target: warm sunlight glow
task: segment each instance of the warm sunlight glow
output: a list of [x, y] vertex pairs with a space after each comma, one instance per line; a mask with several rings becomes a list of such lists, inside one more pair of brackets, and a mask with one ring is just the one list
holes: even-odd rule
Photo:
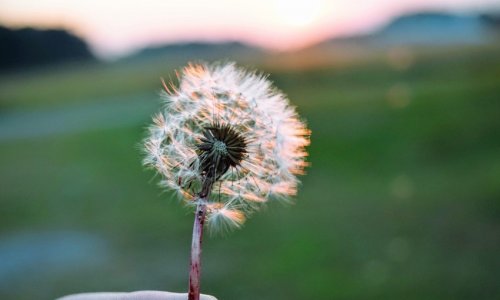
[[498, 0], [372, 0], [354, 1], [332, 0], [221, 0], [202, 1], [198, 0], [150, 0], [139, 3], [135, 0], [87, 0], [83, 1], [65, 0], [0, 0], [0, 25], [19, 27], [27, 26], [46, 27], [61, 27], [67, 29], [85, 39], [98, 56], [107, 58], [120, 57], [146, 46], [189, 41], [240, 41], [263, 47], [281, 50], [297, 49], [334, 36], [371, 31], [382, 26], [392, 18], [406, 12], [434, 9], [443, 10], [464, 11], [468, 8], [478, 12], [480, 7], [499, 7]]
[[297, 27], [304, 27], [313, 23], [321, 17], [322, 11], [324, 11], [325, 5], [325, 0], [275, 0], [275, 7], [276, 13], [280, 21], [285, 24], [290, 26]]

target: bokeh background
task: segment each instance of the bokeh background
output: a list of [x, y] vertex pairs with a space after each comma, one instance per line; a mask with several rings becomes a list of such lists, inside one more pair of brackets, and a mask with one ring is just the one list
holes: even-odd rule
[[141, 143], [152, 114], [159, 109], [160, 78], [175, 79], [175, 70], [189, 61], [233, 60], [246, 67], [259, 69], [271, 74], [270, 79], [288, 95], [313, 132], [308, 173], [292, 207], [274, 203], [248, 221], [243, 229], [225, 236], [204, 238], [202, 291], [222, 299], [500, 299], [500, 7], [496, 0], [350, 1], [331, 0], [249, 1], [116, 1], [0, 0], [0, 240], [0, 299], [52, 299], [66, 294], [87, 291], [186, 290], [193, 215], [157, 185], [158, 177], [141, 167]]

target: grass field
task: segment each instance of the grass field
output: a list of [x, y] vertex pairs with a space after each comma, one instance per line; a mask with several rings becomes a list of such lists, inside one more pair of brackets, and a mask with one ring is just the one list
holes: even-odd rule
[[[224, 300], [239, 299], [493, 299], [499, 297], [500, 254], [500, 71], [499, 46], [448, 51], [415, 51], [411, 64], [396, 69], [382, 54], [359, 63], [291, 68], [274, 64], [260, 66], [272, 72], [271, 79], [288, 94], [312, 130], [311, 163], [295, 204], [288, 207], [275, 203], [248, 221], [244, 228], [225, 237], [207, 237], [204, 242], [202, 291]], [[192, 217], [189, 212], [156, 186], [157, 178], [141, 167], [140, 143], [151, 115], [160, 105], [155, 95], [159, 87], [158, 77], [172, 74], [172, 65], [150, 64], [73, 67], [0, 77], [0, 129], [6, 132], [20, 126], [34, 129], [53, 123], [45, 133], [18, 137], [6, 135], [0, 142], [0, 299], [51, 299], [65, 294], [86, 291], [129, 291], [143, 289], [182, 291], [187, 289], [187, 273]], [[80, 125], [77, 130], [63, 130], [77, 114]], [[98, 118], [100, 126], [91, 126]]]

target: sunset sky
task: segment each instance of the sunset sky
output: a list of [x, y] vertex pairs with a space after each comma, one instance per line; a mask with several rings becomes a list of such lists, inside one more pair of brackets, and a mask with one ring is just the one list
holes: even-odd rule
[[397, 14], [420, 10], [447, 10], [460, 13], [484, 10], [488, 8], [500, 8], [499, 0], [359, 0], [355, 1], [337, 0], [214, 0], [207, 1], [197, 0], [148, 0], [140, 1], [124, 0], [118, 1], [102, 0], [0, 0], [0, 24], [15, 26], [65, 27], [86, 39], [97, 54], [103, 57], [114, 57], [128, 53], [146, 45], [179, 41], [205, 40], [209, 41], [238, 40], [261, 46], [282, 50], [300, 47], [327, 37], [365, 31], [381, 25]]

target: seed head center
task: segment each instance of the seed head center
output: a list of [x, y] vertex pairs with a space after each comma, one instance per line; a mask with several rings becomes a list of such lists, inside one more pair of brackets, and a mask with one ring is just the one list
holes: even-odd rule
[[247, 143], [244, 137], [233, 126], [216, 122], [204, 128], [200, 142], [197, 146], [200, 165], [199, 168], [200, 175], [205, 177], [205, 181], [211, 184], [218, 180], [232, 167], [236, 168], [241, 165], [246, 156], [247, 150]]
[[219, 140], [216, 140], [213, 144], [213, 150], [218, 153], [222, 155], [226, 155], [228, 154], [227, 147], [225, 143]]

